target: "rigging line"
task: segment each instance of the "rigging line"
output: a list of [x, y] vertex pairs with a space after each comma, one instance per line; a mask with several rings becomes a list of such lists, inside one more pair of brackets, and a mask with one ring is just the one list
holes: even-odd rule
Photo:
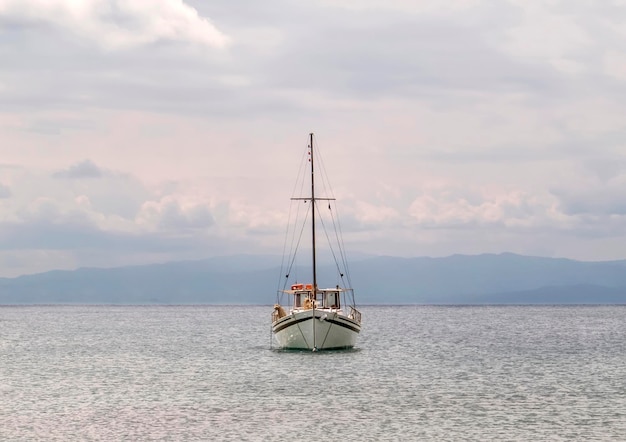
[[338, 262], [333, 245], [328, 234], [328, 231], [324, 222], [323, 217], [320, 216], [319, 218], [322, 225], [323, 230], [326, 236], [327, 241], [329, 245], [330, 250], [336, 265], [338, 272], [341, 277], [342, 280], [343, 278], [343, 272], [342, 274], [341, 269], [339, 266]]
[[[300, 186], [300, 195], [303, 195], [306, 178], [306, 166], [308, 155], [308, 149], [304, 150], [301, 158], [300, 165], [296, 182], [292, 191], [291, 204], [296, 204], [294, 201], [294, 197], [297, 195], [296, 190], [299, 182]], [[296, 221], [293, 225], [294, 231], [294, 237], [292, 237], [292, 241], [295, 237], [295, 233], [298, 220], [300, 219], [299, 216], [301, 212], [301, 206], [298, 205], [296, 213]], [[292, 242], [290, 252], [290, 254], [294, 252], [293, 245], [293, 240]], [[307, 212], [308, 215], [308, 209]]]
[[[308, 342], [307, 342], [305, 334], [303, 333], [299, 323], [296, 323], [296, 327], [297, 326], [304, 341], [306, 346], [309, 347]], [[313, 320], [315, 320], [315, 317], [313, 317]]]
[[[328, 328], [323, 341], [321, 347], [323, 348], [324, 346], [330, 331], [330, 330], [334, 325], [332, 322]], [[328, 313], [325, 314], [328, 315]]]
[[[306, 165], [308, 161], [308, 155], [309, 147], [303, 151], [300, 161], [300, 165], [296, 177], [296, 182], [294, 183], [294, 187], [292, 191], [292, 198], [296, 196], [296, 189], [300, 183], [300, 193], [302, 196], [303, 192], [304, 184], [306, 180]], [[307, 145], [308, 147], [308, 142]]]
[[[310, 147], [307, 141], [307, 148], [303, 150], [300, 162], [300, 166], [298, 171], [297, 178], [292, 191], [292, 205], [294, 204], [294, 200], [297, 194], [298, 184], [300, 188], [299, 195], [304, 195], [304, 191], [307, 175], [307, 166], [310, 156]], [[296, 244], [296, 227], [300, 218], [301, 210], [301, 206], [298, 206], [296, 213], [296, 218], [293, 227], [293, 234], [289, 252], [289, 259], [291, 262], [288, 268], [287, 274], [291, 273], [296, 256], [295, 256], [299, 247], [302, 237], [302, 232], [306, 223], [310, 209], [310, 206], [307, 206], [307, 210], [303, 219], [303, 226]], [[285, 278], [283, 288], [287, 285], [287, 279]], [[283, 275], [286, 272], [282, 271]]]
[[[306, 225], [306, 215], [304, 219], [305, 220], [302, 224], [302, 225], [296, 246], [296, 250], [298, 249], [302, 238], [303, 237], [304, 229]], [[288, 268], [287, 275], [288, 276], [291, 272], [294, 263], [297, 255], [294, 251], [293, 255], [290, 255], [291, 261], [291, 262]], [[285, 278], [284, 285], [283, 287], [285, 287], [287, 283], [287, 278]], [[310, 205], [308, 206], [309, 210], [307, 210], [307, 216], [310, 209]]]
[[[297, 253], [302, 236], [302, 232], [307, 222], [310, 209], [309, 205], [301, 219], [302, 205], [297, 205], [296, 218], [293, 224], [292, 240], [289, 253], [290, 258]], [[297, 244], [293, 245], [296, 243], [296, 231], [297, 227], [300, 222], [302, 222], [302, 226], [299, 238], [298, 239]], [[297, 204], [293, 199], [292, 200], [292, 204]]]
[[[337, 227], [335, 231], [338, 236], [337, 240], [339, 244], [340, 251], [342, 258], [345, 271], [346, 278], [348, 282], [350, 288], [349, 292], [353, 307], [356, 308], [356, 305], [353, 286], [352, 287], [351, 277], [349, 269], [348, 264], [345, 246], [341, 224], [341, 219], [338, 213], [335, 217], [331, 209], [331, 217], [334, 222], [336, 217], [337, 222]], [[336, 203], [333, 205], [336, 211], [338, 212], [337, 205]]]
[[[293, 232], [290, 233], [291, 241], [288, 258], [288, 261], [292, 261], [292, 259], [295, 253], [294, 250], [295, 248], [297, 251], [297, 245], [295, 245], [297, 236], [296, 235], [296, 228], [298, 224], [300, 215], [300, 207], [298, 207], [296, 211], [296, 215], [295, 220], [293, 224]], [[289, 264], [287, 274], [290, 274], [291, 270], [291, 266]], [[293, 200], [291, 204], [293, 207]], [[290, 228], [292, 225], [290, 221]], [[286, 281], [283, 283], [286, 284]], [[298, 243], [299, 245], [299, 238]]]
[[[352, 287], [351, 277], [350, 274], [346, 252], [345, 245], [343, 238], [343, 234], [339, 215], [338, 212], [336, 218], [337, 220], [337, 227], [335, 230], [338, 236], [337, 240], [340, 245], [340, 250], [346, 275], [347, 280], [350, 287]], [[339, 212], [335, 203], [335, 211]], [[334, 221], [334, 215], [333, 217], [333, 223]]]
[[[285, 263], [285, 257], [291, 258], [291, 254], [293, 251], [293, 245], [295, 238], [295, 227], [297, 224], [298, 216], [300, 212], [300, 206], [298, 206], [295, 216], [294, 231], [294, 236], [289, 235], [292, 224], [293, 208], [293, 199], [290, 204], [287, 223], [285, 231], [285, 237], [283, 247], [280, 271], [277, 283], [277, 292], [280, 288], [282, 277], [286, 270]], [[304, 150], [301, 156], [299, 169], [296, 175], [296, 179], [292, 190], [291, 195], [296, 195], [296, 190], [298, 186], [298, 183], [300, 183], [301, 194], [304, 186], [305, 178], [305, 173], [303, 172], [305, 169], [307, 154], [307, 150]], [[287, 245], [288, 240], [291, 236], [291, 240], [289, 255], [286, 255]], [[286, 287], [286, 280], [283, 284], [283, 289]], [[278, 293], [276, 297], [280, 297]], [[287, 273], [290, 273], [290, 268]]]
[[[339, 249], [339, 253], [349, 287], [352, 286], [348, 264], [344, 240], [339, 217], [337, 215], [337, 223], [336, 225], [331, 209], [331, 219], [333, 219], [333, 227], [335, 231], [336, 241]], [[318, 154], [316, 157], [322, 180], [321, 180], [324, 191], [331, 197], [330, 199], [334, 200], [335, 198], [334, 192], [330, 182], [323, 158], [320, 147], [319, 137], [316, 137], [317, 141], [317, 150]], [[337, 206], [335, 202], [334, 207], [337, 211]]]
[[[352, 286], [347, 260], [345, 253], [345, 247], [343, 243], [343, 239], [340, 233], [340, 224], [338, 229], [339, 220], [339, 216], [335, 217], [332, 208], [330, 212], [331, 219], [333, 223], [333, 229], [335, 233], [335, 239], [338, 245], [339, 252], [344, 270], [345, 275], [349, 286]], [[335, 211], [336, 209], [336, 203], [335, 205]], [[335, 221], [336, 218], [337, 224]]]
[[316, 165], [318, 169], [321, 180], [321, 184], [322, 190], [321, 194], [329, 195], [333, 200], [334, 198], [333, 191], [330, 182], [324, 161], [322, 153], [321, 144], [319, 141], [319, 136], [316, 135]]
[[[302, 239], [304, 229], [306, 225], [307, 220], [310, 209], [308, 205], [306, 211], [301, 218], [302, 210], [303, 210], [300, 205], [297, 205], [296, 215], [293, 224], [290, 221], [290, 227], [292, 224], [293, 230], [291, 236], [291, 242], [288, 255], [290, 263], [288, 267], [287, 275], [289, 275], [292, 271], [294, 262]], [[302, 223], [302, 227], [300, 229], [300, 234], [296, 235], [297, 227], [300, 222]], [[292, 199], [292, 206], [297, 203]], [[285, 279], [284, 284], [286, 285], [287, 281]]]
[[[277, 287], [277, 301], [280, 301], [280, 287], [282, 279], [282, 274], [284, 274], [285, 268], [285, 260], [287, 245], [287, 241], [289, 236], [289, 232], [291, 223], [291, 219], [293, 207], [293, 204], [290, 204], [290, 206], [288, 214], [288, 218], [286, 226], [285, 236], [283, 246], [282, 256], [281, 260], [280, 273], [278, 276]], [[285, 285], [283, 285], [284, 290]]]

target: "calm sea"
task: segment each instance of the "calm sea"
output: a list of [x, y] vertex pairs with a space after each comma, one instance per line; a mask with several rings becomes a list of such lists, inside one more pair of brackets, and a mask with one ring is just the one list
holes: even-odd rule
[[125, 440], [340, 441], [424, 440], [453, 441], [626, 440], [626, 306], [527, 307], [437, 307], [431, 306], [363, 307], [364, 327], [356, 350], [336, 352], [285, 352], [270, 349], [270, 307], [192, 306], [0, 306], [0, 441], [54, 440]]

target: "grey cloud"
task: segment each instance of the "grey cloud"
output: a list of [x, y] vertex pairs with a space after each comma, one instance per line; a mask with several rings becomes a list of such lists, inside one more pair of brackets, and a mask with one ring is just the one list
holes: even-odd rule
[[152, 197], [151, 193], [145, 188], [143, 184], [131, 176], [123, 175], [116, 175], [93, 182], [93, 185], [85, 189], [85, 193], [89, 198], [92, 208], [105, 214], [116, 214], [124, 218], [131, 220], [135, 218], [143, 203]]
[[95, 226], [87, 223], [74, 222], [60, 223], [49, 222], [41, 220], [22, 224], [8, 223], [0, 223], [0, 250], [65, 250], [74, 251], [97, 250], [104, 253], [142, 253], [169, 252], [174, 253], [201, 249], [206, 238], [195, 236], [170, 235], [151, 233], [134, 234], [102, 231]]
[[4, 199], [9, 198], [12, 196], [12, 192], [10, 187], [0, 183], [0, 199]]
[[493, 45], [492, 41], [502, 37], [506, 21], [513, 21], [514, 8], [503, 6], [493, 12], [488, 8], [472, 22], [465, 17], [434, 17], [395, 13], [381, 13], [374, 11], [357, 13], [339, 10], [315, 11], [314, 18], [299, 26], [288, 27], [290, 38], [268, 64], [275, 67], [265, 79], [271, 87], [306, 88], [356, 96], [408, 95], [428, 97], [457, 89], [493, 92], [512, 91], [551, 93], [562, 88], [552, 70], [515, 61]]
[[566, 186], [562, 185], [555, 186], [549, 191], [557, 198], [561, 211], [568, 215], [581, 217], [587, 220], [594, 218], [596, 223], [610, 223], [612, 218], [626, 216], [626, 195], [623, 189], [626, 182], [626, 157], [608, 152], [601, 156], [595, 149], [588, 149], [586, 155], [580, 155], [579, 166], [582, 171], [579, 175], [579, 181]]
[[24, 131], [47, 135], [58, 135], [66, 131], [87, 130], [94, 130], [97, 126], [94, 122], [87, 120], [65, 119], [39, 119], [37, 120], [31, 121], [29, 125], [23, 129]]
[[571, 18], [594, 39], [589, 46], [576, 45], [566, 56], [588, 69], [587, 74], [569, 75], [559, 71], [544, 58], [515, 56], [505, 49], [510, 29], [523, 23], [525, 14], [523, 8], [508, 2], [481, 2], [474, 7], [435, 15], [395, 11], [384, 7], [357, 10], [309, 4], [294, 4], [280, 2], [248, 4], [243, 14], [223, 6], [220, 2], [196, 2], [196, 7], [230, 26], [231, 33], [236, 36], [240, 30], [264, 26], [278, 30], [284, 38], [271, 53], [259, 55], [250, 48], [234, 47], [233, 54], [247, 61], [237, 67], [244, 72], [253, 70], [260, 85], [275, 90], [308, 90], [325, 92], [332, 96], [348, 96], [359, 99], [386, 96], [419, 97], [441, 106], [472, 100], [480, 104], [480, 96], [458, 96], [458, 90], [499, 94], [506, 92], [525, 94], [529, 104], [540, 105], [595, 93], [599, 88], [626, 91], [624, 84], [616, 84], [602, 77], [598, 55], [608, 46], [619, 47], [623, 39], [607, 30], [602, 19], [608, 15], [614, 20], [626, 13], [622, 8], [608, 13], [602, 5], [585, 2], [570, 2], [545, 6], [546, 10]]
[[465, 149], [462, 151], [456, 151], [431, 148], [415, 154], [416, 157], [429, 161], [453, 164], [486, 163], [518, 163], [544, 161], [562, 156], [555, 153], [548, 153], [523, 146], [518, 146], [513, 144], [504, 148], [499, 147], [496, 149], [487, 150], [478, 148], [470, 149]]
[[[519, 93], [538, 106], [552, 100], [571, 100], [602, 83], [596, 76], [568, 77], [548, 65], [510, 56], [499, 46], [509, 28], [521, 21], [522, 12], [512, 5], [502, 2], [488, 2], [469, 10], [434, 16], [376, 10], [358, 11], [311, 4], [295, 4], [279, 1], [269, 3], [247, 2], [245, 7], [233, 8], [230, 3], [219, 2], [187, 2], [203, 15], [210, 17], [233, 38], [234, 43], [225, 54], [173, 42], [156, 42], [144, 47], [120, 51], [97, 51], [78, 40], [64, 38], [48, 26], [31, 26], [26, 33], [20, 26], [6, 29], [12, 48], [5, 48], [5, 60], [10, 68], [0, 74], [0, 81], [11, 86], [0, 92], [0, 109], [60, 108], [77, 109], [90, 106], [210, 115], [216, 117], [246, 117], [259, 114], [308, 114], [313, 111], [304, 101], [294, 98], [300, 90], [330, 97], [373, 100], [383, 97], [412, 97], [427, 101], [441, 108], [481, 102], [481, 94]], [[57, 133], [58, 124], [41, 122], [32, 128]], [[579, 59], [586, 66], [599, 66], [590, 59], [597, 51], [589, 50]], [[265, 49], [263, 35], [269, 31], [277, 40]], [[243, 84], [229, 83], [230, 77], [243, 79]], [[626, 86], [611, 84], [610, 89], [618, 88], [626, 94]]]
[[592, 158], [584, 162], [583, 167], [603, 182], [609, 181], [618, 177], [623, 174], [626, 175], [626, 157], [623, 157], [611, 155], [607, 155], [604, 157], [595, 157], [591, 154]]
[[[3, 61], [11, 68], [0, 71], [0, 83], [8, 86], [0, 90], [0, 109], [13, 110], [44, 109], [48, 108], [77, 109], [95, 105], [107, 108], [131, 108], [138, 109], [165, 106], [171, 99], [171, 109], [175, 110], [188, 100], [190, 108], [206, 106], [206, 98], [218, 99], [224, 88], [212, 78], [224, 71], [217, 56], [200, 48], [192, 49], [184, 43], [153, 43], [145, 47], [118, 51], [100, 51], [86, 45], [82, 40], [67, 38], [48, 26], [34, 24], [26, 29], [16, 26], [3, 28], [7, 38], [0, 45], [3, 50]], [[33, 128], [53, 132], [56, 125], [38, 123]]]
[[105, 216], [114, 214], [129, 220], [133, 220], [144, 203], [153, 199], [154, 195], [146, 188], [144, 184], [130, 174], [122, 173], [101, 168], [90, 160], [84, 160], [65, 169], [52, 174], [55, 190], [45, 196], [49, 199], [47, 204], [58, 206], [69, 204], [75, 206], [77, 197], [86, 205], [85, 210], [93, 210]]
[[186, 211], [182, 210], [178, 203], [172, 201], [162, 210], [159, 225], [162, 228], [178, 231], [204, 229], [214, 224], [214, 218], [208, 209], [203, 206], [198, 206]]
[[614, 215], [626, 215], [626, 196], [621, 188], [612, 188], [608, 186], [599, 188], [574, 190], [576, 189], [569, 189], [553, 190], [552, 192], [559, 200], [561, 209], [565, 214], [572, 215], [592, 215], [604, 218]]
[[89, 160], [85, 160], [81, 162], [71, 166], [68, 169], [54, 173], [52, 177], [59, 178], [73, 179], [96, 178], [101, 178], [106, 174], [96, 164]]
[[[196, 5], [200, 11], [224, 24], [236, 42], [225, 56], [174, 43], [154, 43], [148, 47], [116, 52], [95, 51], [77, 40], [63, 38], [44, 26], [31, 28], [27, 33], [16, 27], [8, 30], [12, 49], [6, 51], [5, 61], [12, 68], [0, 74], [0, 80], [11, 86], [1, 93], [0, 108], [58, 107], [73, 109], [94, 105], [110, 108], [125, 108], [219, 115], [248, 115], [259, 111], [281, 113], [307, 106], [277, 92], [291, 92], [299, 90], [324, 91], [330, 96], [347, 96], [360, 99], [384, 96], [436, 96], [441, 105], [441, 94], [456, 89], [495, 91], [518, 90], [554, 93], [561, 85], [551, 72], [512, 61], [493, 47], [489, 38], [497, 38], [504, 21], [511, 21], [515, 9], [491, 6], [480, 16], [469, 21], [463, 17], [436, 18], [396, 13], [359, 12], [300, 4], [296, 6], [281, 2], [251, 5], [242, 18], [240, 8], [227, 8], [219, 3], [209, 6]], [[259, 40], [245, 40], [269, 27], [280, 35], [275, 47], [259, 52]], [[223, 79], [231, 76], [241, 77], [251, 81], [246, 85], [234, 85]]]

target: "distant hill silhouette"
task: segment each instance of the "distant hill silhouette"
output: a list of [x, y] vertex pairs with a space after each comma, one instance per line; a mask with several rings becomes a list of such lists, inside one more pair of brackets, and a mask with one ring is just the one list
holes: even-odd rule
[[[586, 262], [564, 259], [533, 257], [506, 253], [477, 255], [456, 255], [440, 258], [361, 257], [350, 265], [351, 277], [359, 304], [626, 304], [626, 261]], [[0, 304], [66, 303], [147, 304], [273, 304], [278, 286], [280, 257], [270, 256], [241, 255], [201, 260], [105, 269], [83, 268], [72, 271], [55, 271], [12, 278], [0, 278]], [[319, 265], [320, 286], [334, 286], [338, 281], [324, 279], [324, 274], [333, 274], [331, 265]], [[297, 273], [307, 281], [308, 270], [296, 269]]]

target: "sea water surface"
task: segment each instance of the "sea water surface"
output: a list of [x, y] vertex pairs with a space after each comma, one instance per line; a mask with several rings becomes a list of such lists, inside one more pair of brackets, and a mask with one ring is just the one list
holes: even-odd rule
[[46, 440], [222, 440], [226, 441], [433, 440], [439, 441], [626, 440], [626, 306], [510, 306], [503, 307], [363, 306], [363, 330], [355, 350], [316, 353], [270, 350], [270, 306], [7, 306], [0, 308], [0, 440], [15, 441]]

